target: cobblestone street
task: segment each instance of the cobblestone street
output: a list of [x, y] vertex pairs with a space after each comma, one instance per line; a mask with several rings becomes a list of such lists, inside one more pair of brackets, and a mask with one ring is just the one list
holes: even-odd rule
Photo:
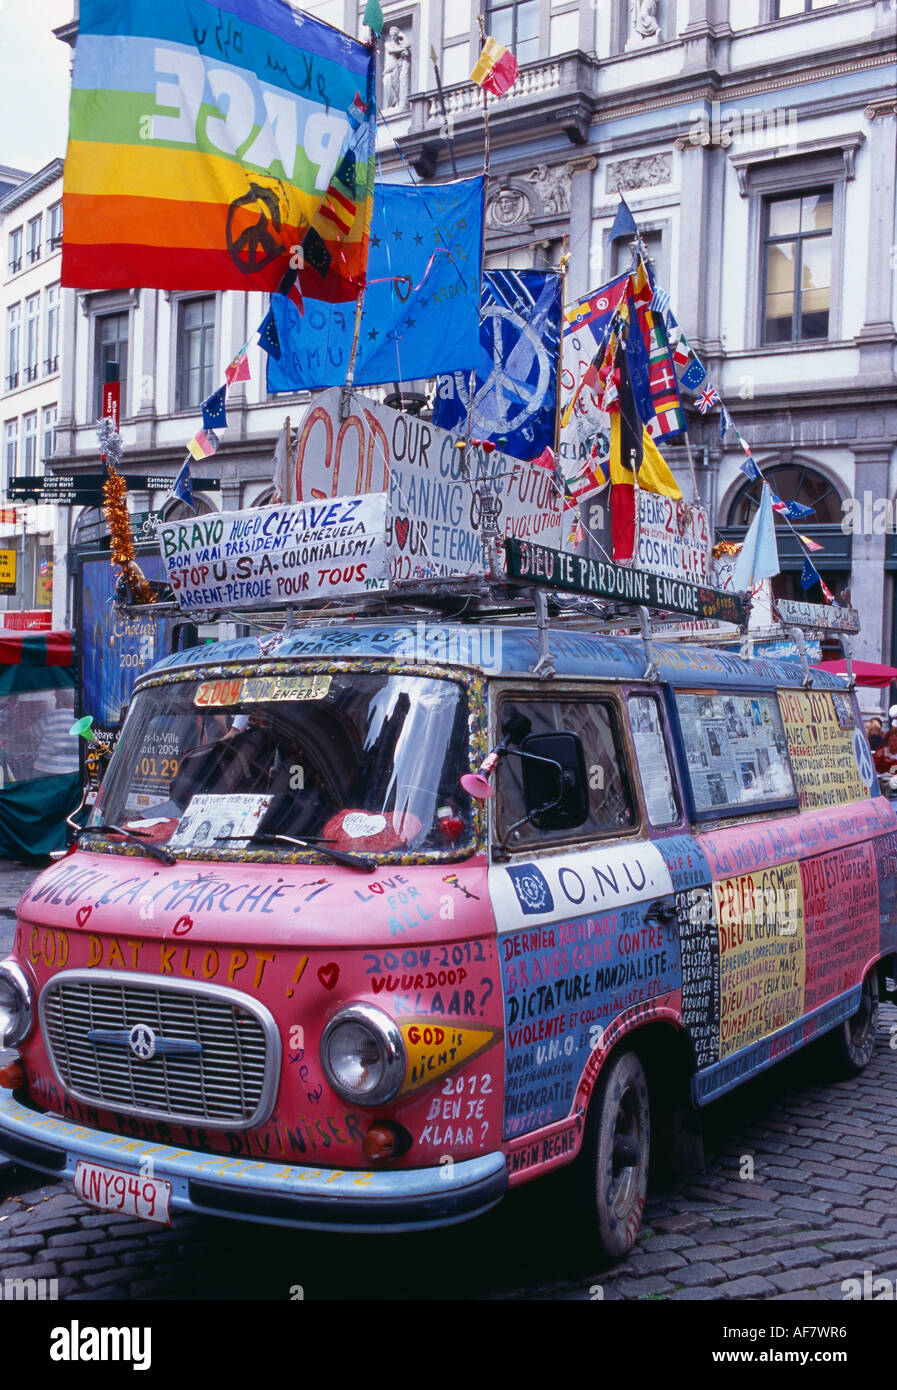
[[398, 1237], [334, 1237], [176, 1215], [171, 1230], [91, 1210], [70, 1193], [21, 1170], [0, 1176], [0, 1276], [57, 1279], [60, 1299], [358, 1299], [739, 1300], [842, 1300], [842, 1280], [897, 1279], [897, 1050], [897, 1009], [882, 1007], [876, 1056], [858, 1082], [833, 1082], [824, 1075], [824, 1058], [815, 1048], [793, 1057], [713, 1106], [705, 1115], [706, 1173], [655, 1181], [637, 1250], [610, 1271], [575, 1262], [557, 1228], [557, 1179], [516, 1192], [480, 1221], [438, 1232]]

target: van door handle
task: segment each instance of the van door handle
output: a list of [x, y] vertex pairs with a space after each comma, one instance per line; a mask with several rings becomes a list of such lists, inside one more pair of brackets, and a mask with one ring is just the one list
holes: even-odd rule
[[666, 903], [662, 900], [656, 900], [648, 906], [645, 912], [644, 920], [647, 925], [659, 927], [671, 926], [678, 920], [675, 906]]

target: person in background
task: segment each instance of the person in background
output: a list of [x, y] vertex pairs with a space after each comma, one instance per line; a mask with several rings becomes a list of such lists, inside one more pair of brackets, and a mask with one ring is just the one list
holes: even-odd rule
[[873, 758], [876, 771], [880, 774], [889, 774], [894, 775], [897, 771], [897, 729], [890, 729], [887, 735], [884, 744], [875, 751]]
[[55, 689], [55, 706], [40, 722], [38, 728], [38, 742], [32, 773], [34, 777], [59, 775], [78, 771], [78, 739], [70, 734], [74, 718], [74, 689], [69, 686]]
[[885, 740], [882, 730], [882, 720], [876, 717], [873, 717], [867, 720], [866, 728], [870, 749], [874, 752], [882, 746]]

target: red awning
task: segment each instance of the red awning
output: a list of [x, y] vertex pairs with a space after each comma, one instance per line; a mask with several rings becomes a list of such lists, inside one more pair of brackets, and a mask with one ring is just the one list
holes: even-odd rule
[[71, 631], [42, 632], [11, 631], [0, 629], [0, 665], [63, 666], [72, 666], [74, 659]]
[[[897, 668], [868, 662], [852, 661], [852, 667], [856, 685], [865, 687], [882, 688], [890, 684], [891, 680], [897, 680]], [[846, 660], [840, 659], [816, 663], [811, 668], [835, 674], [847, 675]]]

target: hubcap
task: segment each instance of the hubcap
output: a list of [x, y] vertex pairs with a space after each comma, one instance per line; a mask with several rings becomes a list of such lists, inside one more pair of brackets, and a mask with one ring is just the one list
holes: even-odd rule
[[642, 1146], [638, 1123], [638, 1114], [632, 1089], [628, 1087], [620, 1097], [616, 1117], [612, 1155], [612, 1205], [618, 1216], [626, 1214], [637, 1192], [639, 1174], [642, 1158]]

